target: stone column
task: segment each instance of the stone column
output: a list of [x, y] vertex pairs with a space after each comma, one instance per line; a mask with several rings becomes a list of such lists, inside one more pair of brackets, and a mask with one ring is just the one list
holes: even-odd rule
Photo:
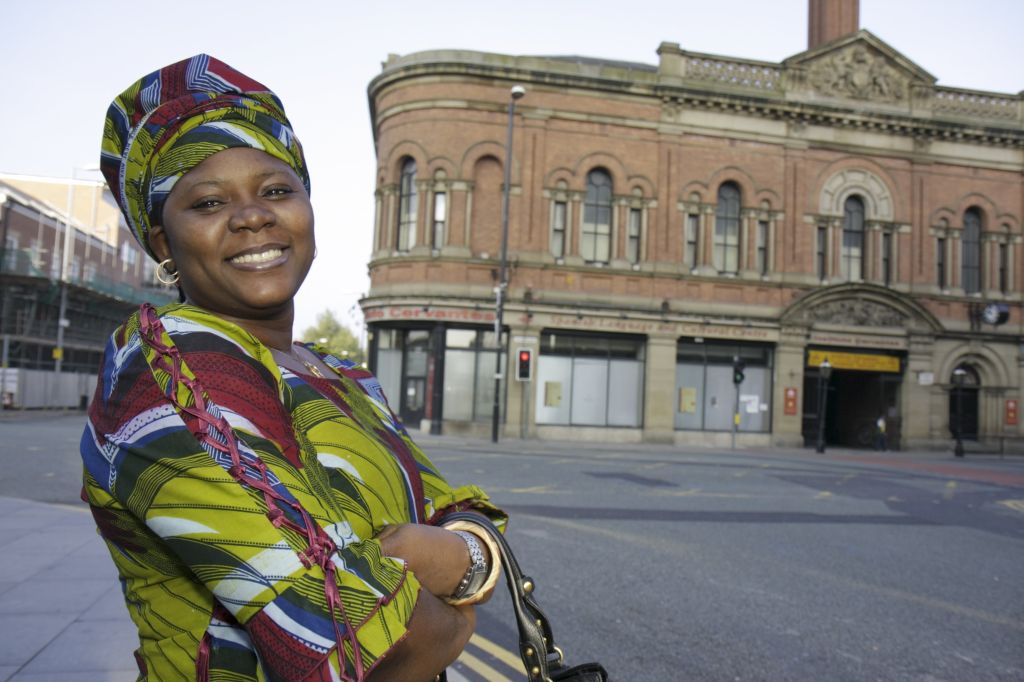
[[930, 446], [935, 436], [932, 421], [932, 414], [935, 409], [932, 386], [922, 385], [921, 380], [922, 373], [933, 372], [938, 365], [934, 355], [934, 337], [930, 334], [911, 332], [908, 342], [907, 365], [902, 382], [900, 400], [900, 408], [902, 424], [901, 429], [902, 440], [900, 444], [890, 443], [891, 447], [909, 448]]
[[677, 340], [674, 334], [670, 336], [652, 334], [648, 339], [646, 351], [644, 414], [643, 440], [647, 442], [660, 443], [674, 443], [674, 422], [675, 406], [677, 398], [675, 385], [676, 369]]
[[[773, 379], [772, 414], [772, 443], [777, 446], [788, 447], [799, 447], [803, 445], [802, 422], [804, 399], [804, 356], [807, 334], [807, 329], [802, 327], [792, 327], [780, 329], [780, 338], [775, 350], [775, 375]], [[785, 415], [785, 403], [787, 389], [796, 391], [796, 401], [795, 414]]]

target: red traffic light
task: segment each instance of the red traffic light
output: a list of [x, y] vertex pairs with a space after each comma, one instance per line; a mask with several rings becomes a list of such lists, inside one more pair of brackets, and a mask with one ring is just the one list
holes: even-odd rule
[[532, 376], [532, 350], [523, 348], [517, 351], [517, 356], [516, 379], [519, 381], [530, 381]]

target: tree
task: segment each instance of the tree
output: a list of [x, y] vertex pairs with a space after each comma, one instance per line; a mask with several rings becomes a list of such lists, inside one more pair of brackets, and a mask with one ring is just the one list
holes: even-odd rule
[[318, 314], [316, 325], [306, 328], [300, 335], [301, 340], [318, 344], [339, 358], [352, 360], [358, 364], [362, 364], [365, 360], [364, 352], [360, 347], [358, 338], [352, 331], [338, 320], [332, 311], [328, 309]]

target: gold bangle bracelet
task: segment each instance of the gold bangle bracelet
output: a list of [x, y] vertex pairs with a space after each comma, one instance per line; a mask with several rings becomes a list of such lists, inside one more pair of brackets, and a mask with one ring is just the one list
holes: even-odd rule
[[487, 547], [490, 554], [490, 567], [488, 575], [484, 583], [476, 593], [460, 599], [445, 599], [446, 603], [455, 606], [476, 603], [484, 595], [488, 594], [496, 584], [501, 570], [501, 556], [499, 548], [493, 539], [470, 521], [458, 520], [441, 526], [450, 531], [459, 530], [469, 532]]

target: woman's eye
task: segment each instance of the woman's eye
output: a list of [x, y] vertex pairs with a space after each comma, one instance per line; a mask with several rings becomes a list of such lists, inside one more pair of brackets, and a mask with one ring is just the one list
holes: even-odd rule
[[221, 201], [215, 198], [204, 198], [192, 203], [192, 209], [201, 210], [214, 208], [220, 205]]
[[291, 187], [285, 186], [273, 186], [275, 187], [268, 188], [265, 193], [266, 196], [281, 196], [289, 194], [294, 191]]

